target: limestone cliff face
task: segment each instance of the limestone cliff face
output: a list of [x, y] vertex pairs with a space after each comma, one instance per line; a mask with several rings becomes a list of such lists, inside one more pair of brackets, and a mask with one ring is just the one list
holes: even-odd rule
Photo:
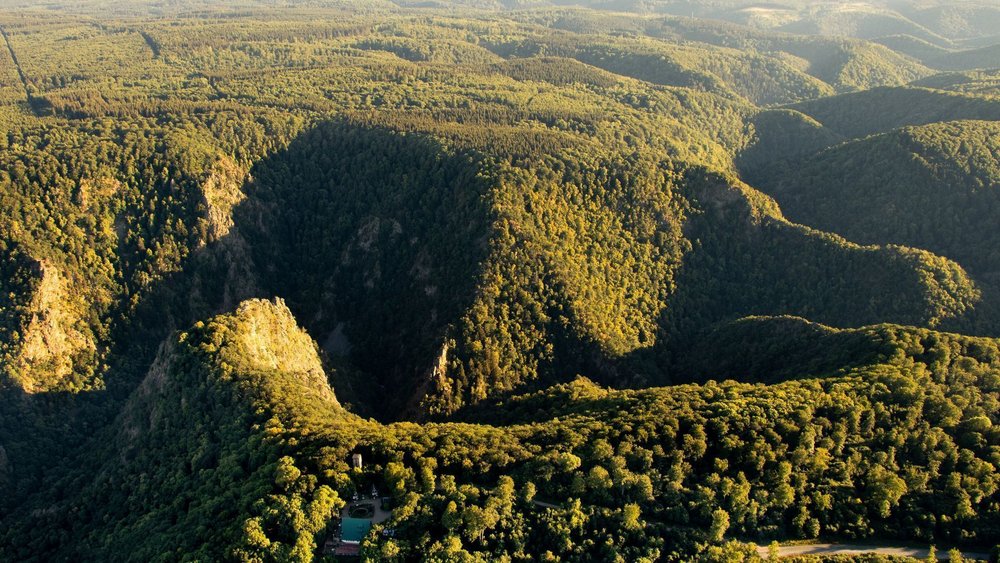
[[259, 372], [272, 372], [279, 371], [292, 377], [304, 388], [326, 401], [336, 403], [336, 399], [324, 372], [316, 343], [298, 324], [282, 299], [278, 298], [273, 301], [254, 299], [241, 303], [233, 315], [220, 317], [231, 327], [227, 332], [228, 339], [219, 350], [219, 360], [233, 367], [234, 371]]
[[[220, 315], [195, 324], [193, 329], [167, 339], [162, 345], [144, 380], [132, 395], [119, 420], [119, 443], [124, 445], [119, 454], [126, 457], [133, 449], [142, 447], [143, 437], [173, 424], [179, 412], [197, 408], [206, 391], [218, 397], [233, 397], [234, 390], [241, 400], [250, 400], [283, 418], [296, 416], [295, 409], [284, 401], [293, 400], [329, 412], [330, 416], [346, 415], [329, 384], [318, 353], [318, 346], [306, 332], [300, 328], [281, 298], [272, 301], [253, 299], [241, 303], [234, 312]], [[240, 416], [248, 414], [228, 399], [223, 401]]]
[[205, 218], [208, 225], [208, 238], [205, 242], [215, 242], [229, 234], [234, 225], [233, 211], [236, 206], [247, 198], [243, 190], [243, 184], [250, 179], [247, 171], [239, 166], [228, 157], [220, 157], [212, 168], [207, 178], [202, 184], [202, 189], [207, 211]]
[[[207, 224], [206, 237], [202, 244], [211, 246], [211, 254], [217, 279], [223, 280], [223, 289], [221, 302], [217, 304], [222, 311], [231, 311], [243, 300], [260, 295], [256, 271], [247, 241], [236, 225], [234, 215], [238, 206], [244, 203], [247, 198], [245, 188], [253, 179], [247, 170], [228, 157], [220, 156], [201, 186], [206, 207], [206, 213], [202, 220]], [[207, 283], [213, 283], [210, 275]]]
[[59, 389], [74, 388], [74, 375], [91, 365], [97, 349], [94, 335], [84, 320], [84, 312], [89, 308], [83, 292], [74, 288], [74, 282], [66, 277], [57, 267], [45, 261], [34, 263], [33, 273], [37, 281], [27, 307], [21, 317], [21, 333], [10, 343], [9, 362], [6, 371], [8, 377], [26, 392], [33, 393]]

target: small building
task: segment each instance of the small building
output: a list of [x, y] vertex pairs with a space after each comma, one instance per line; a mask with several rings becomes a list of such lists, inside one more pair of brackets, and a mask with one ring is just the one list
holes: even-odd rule
[[359, 556], [360, 552], [360, 544], [348, 544], [344, 543], [339, 545], [333, 552], [333, 554], [339, 557], [355, 557]]
[[352, 467], [356, 469], [361, 470], [363, 465], [362, 459], [362, 455], [359, 453], [354, 453], [352, 456]]

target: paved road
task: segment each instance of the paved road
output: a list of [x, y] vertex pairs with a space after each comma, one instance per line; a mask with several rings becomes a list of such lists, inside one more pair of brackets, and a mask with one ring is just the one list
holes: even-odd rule
[[[855, 555], [867, 553], [872, 553], [884, 555], [906, 556], [923, 559], [927, 557], [930, 549], [924, 548], [863, 545], [855, 544], [821, 544], [779, 546], [778, 551], [778, 557], [787, 557], [805, 555]], [[985, 553], [963, 552], [963, 556], [969, 559], [976, 559], [989, 560], [989, 555]], [[769, 546], [758, 546], [758, 554], [765, 559], [769, 556]], [[947, 550], [938, 550], [937, 554], [939, 560], [947, 560], [948, 556]]]

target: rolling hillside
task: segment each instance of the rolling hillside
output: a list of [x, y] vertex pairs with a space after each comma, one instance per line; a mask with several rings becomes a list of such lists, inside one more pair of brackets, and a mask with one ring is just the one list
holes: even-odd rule
[[[760, 561], [755, 544], [793, 540], [913, 542], [987, 553], [1000, 535], [1000, 234], [1000, 104], [993, 70], [936, 71], [932, 60], [990, 59], [989, 4], [864, 3], [626, 2], [470, 1], [412, 2], [138, 2], [10, 0], [0, 12], [0, 468], [0, 561], [333, 561], [350, 552], [366, 561]], [[344, 516], [362, 521], [360, 544], [342, 544]]]
[[[792, 220], [841, 234], [851, 240], [871, 244], [902, 244], [926, 249], [959, 262], [986, 290], [984, 309], [993, 310], [999, 258], [993, 250], [996, 244], [993, 230], [983, 227], [996, 221], [998, 173], [997, 123], [988, 121], [954, 121], [901, 129], [839, 145], [771, 169], [758, 184], [775, 197]], [[993, 333], [992, 325], [977, 318], [974, 330]]]
[[[600, 557], [678, 557], [721, 534], [764, 535], [787, 528], [809, 536], [821, 531], [857, 536], [906, 530], [920, 538], [989, 537], [996, 532], [995, 481], [987, 445], [998, 438], [989, 417], [997, 387], [995, 341], [888, 326], [842, 332], [791, 319], [755, 319], [764, 342], [783, 347], [787, 359], [819, 346], [838, 367], [838, 356], [855, 362], [834, 374], [765, 386], [729, 382], [627, 391], [607, 390], [583, 378], [478, 410], [463, 423], [381, 425], [344, 414], [319, 372], [315, 349], [280, 302], [248, 301], [232, 313], [200, 322], [167, 344], [96, 450], [20, 513], [16, 525], [3, 530], [3, 556], [23, 560], [114, 557], [124, 552], [156, 559], [195, 555], [210, 558], [309, 560], [329, 512], [344, 505], [344, 497], [376, 480], [398, 498], [388, 539], [376, 526], [362, 545], [364, 557], [482, 558], [543, 548], [586, 558], [591, 541], [601, 539]], [[701, 547], [703, 561], [739, 556], [743, 547]], [[364, 451], [367, 470], [348, 470], [348, 453]], [[891, 457], [884, 453], [883, 441], [908, 443], [907, 451]], [[720, 334], [724, 346], [739, 346], [739, 327]], [[722, 494], [708, 495], [703, 483], [719, 482]], [[86, 467], [103, 459], [116, 460], [95, 473]], [[895, 476], [897, 464], [906, 463], [907, 481]], [[767, 362], [763, 347], [749, 353]], [[644, 427], [642, 439], [627, 429]], [[552, 430], [564, 441], [551, 444]]]

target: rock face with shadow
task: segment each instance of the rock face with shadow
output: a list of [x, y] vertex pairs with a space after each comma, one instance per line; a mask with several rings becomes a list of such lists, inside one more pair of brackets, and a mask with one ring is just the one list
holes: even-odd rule
[[[5, 531], [4, 557], [58, 560], [109, 560], [129, 553], [129, 558], [151, 560], [163, 556], [164, 545], [197, 559], [215, 560], [234, 558], [228, 547], [240, 544], [246, 521], [258, 517], [276, 489], [276, 474], [298, 475], [299, 470], [288, 465], [284, 435], [318, 417], [330, 424], [348, 424], [357, 419], [342, 409], [325, 376], [315, 343], [299, 326], [282, 300], [244, 300], [230, 313], [206, 318], [164, 342], [140, 383], [111, 421], [97, 432], [84, 453], [74, 459], [73, 478], [56, 478], [13, 514], [15, 525]], [[328, 486], [316, 486], [314, 478], [303, 486], [300, 509], [319, 523], [304, 532], [278, 533], [288, 546], [278, 551], [277, 559], [291, 560], [290, 551], [310, 553], [316, 548], [313, 537], [339, 500]], [[117, 533], [93, 523], [115, 521]], [[0, 448], [0, 485], [6, 460]], [[44, 530], [61, 529], [58, 540]], [[160, 538], [154, 548], [147, 541], [150, 536]], [[217, 524], [208, 528], [202, 524], [207, 517]]]
[[462, 406], [520, 389], [545, 387], [583, 372], [604, 384], [638, 386], [670, 380], [671, 356], [713, 325], [749, 315], [796, 315], [846, 328], [884, 321], [931, 326], [967, 313], [977, 304], [978, 291], [958, 265], [925, 252], [901, 247], [866, 247], [786, 221], [774, 201], [733, 178], [665, 162], [654, 154], [607, 155], [590, 148], [540, 147], [512, 156], [500, 148], [342, 120], [320, 123], [250, 169], [242, 200], [233, 208], [233, 228], [215, 247], [238, 261], [212, 256], [216, 269], [239, 262], [245, 275], [217, 274], [218, 280], [253, 279], [258, 286], [239, 295], [281, 296], [325, 350], [331, 379], [342, 398], [362, 412], [389, 419], [445, 415]]
[[473, 299], [480, 265], [486, 258], [489, 224], [486, 196], [489, 185], [477, 156], [455, 152], [424, 136], [353, 126], [343, 123], [326, 123], [312, 129], [254, 167], [246, 191], [248, 199], [235, 209], [236, 231], [246, 240], [261, 283], [268, 294], [282, 296], [318, 341], [328, 343], [327, 351], [334, 363], [349, 364], [339, 382], [356, 403], [380, 406], [382, 416], [405, 408], [415, 393], [420, 378], [431, 370], [444, 346], [448, 329]]

